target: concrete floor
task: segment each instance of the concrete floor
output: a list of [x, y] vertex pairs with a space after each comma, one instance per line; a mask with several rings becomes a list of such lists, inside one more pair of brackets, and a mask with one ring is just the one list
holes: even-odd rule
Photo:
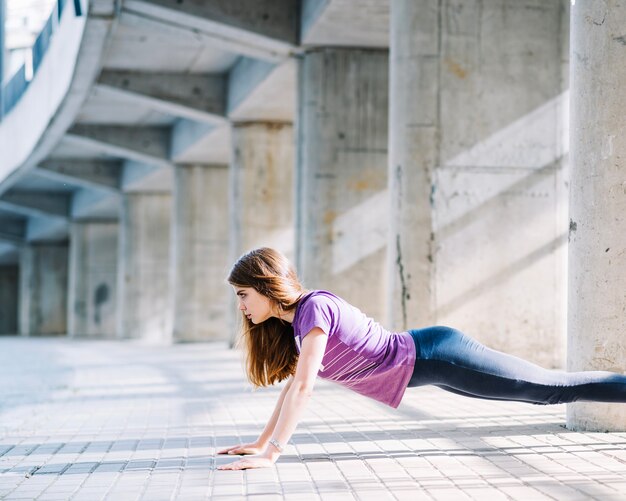
[[275, 468], [242, 472], [215, 471], [215, 465], [233, 459], [214, 457], [215, 448], [255, 438], [272, 409], [278, 389], [251, 391], [245, 382], [237, 353], [220, 343], [193, 344], [159, 347], [128, 342], [80, 341], [0, 337], [0, 500], [175, 500], [374, 499], [499, 500], [626, 500], [626, 433], [574, 433], [563, 428], [565, 406], [542, 407], [519, 403], [483, 401], [456, 396], [432, 387], [409, 390], [399, 410], [388, 408], [320, 380], [304, 419]]

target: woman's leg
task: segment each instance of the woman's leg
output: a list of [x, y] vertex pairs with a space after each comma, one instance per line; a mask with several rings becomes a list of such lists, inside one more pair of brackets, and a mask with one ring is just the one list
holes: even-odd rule
[[413, 374], [408, 387], [432, 384], [456, 393], [487, 399], [521, 401], [539, 404], [553, 404], [580, 401], [626, 402], [626, 375], [603, 371], [567, 372], [546, 369], [517, 357], [493, 350], [455, 329], [439, 326], [410, 331], [416, 344], [417, 357]]

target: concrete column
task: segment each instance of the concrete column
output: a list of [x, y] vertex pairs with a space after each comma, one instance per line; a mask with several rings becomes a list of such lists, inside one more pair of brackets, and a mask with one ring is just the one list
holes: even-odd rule
[[11, 334], [18, 334], [18, 302], [19, 280], [19, 267], [15, 265], [2, 265], [0, 268], [0, 335]]
[[68, 266], [68, 246], [64, 244], [37, 244], [23, 246], [20, 255], [19, 326], [20, 334], [24, 336], [55, 335], [64, 335], [67, 331]]
[[400, 330], [438, 323], [455, 326], [495, 348], [517, 354], [549, 367], [564, 365], [565, 281], [564, 273], [567, 196], [565, 174], [566, 145], [562, 139], [565, 132], [566, 83], [561, 72], [566, 55], [567, 1], [503, 0], [475, 1], [391, 0], [389, 185], [391, 204], [388, 264], [389, 276], [389, 327]]
[[[233, 143], [229, 184], [230, 202], [230, 265], [245, 252], [257, 247], [266, 246], [276, 248], [293, 260], [294, 247], [293, 184], [294, 158], [293, 127], [287, 123], [239, 123], [233, 125], [232, 135]], [[237, 314], [235, 297], [229, 287], [229, 328], [231, 343], [237, 331]]]
[[228, 288], [224, 281], [229, 264], [228, 253], [228, 167], [224, 165], [178, 165], [175, 174], [174, 217], [172, 229], [172, 286], [174, 293], [174, 310], [173, 333], [175, 341], [228, 340], [227, 322]]
[[327, 49], [308, 52], [301, 59], [299, 70], [299, 88], [296, 185], [296, 263], [305, 285], [310, 288], [326, 288], [342, 296], [376, 319], [383, 320], [385, 292], [384, 282], [387, 229], [387, 181], [386, 174], [388, 121], [388, 51], [357, 49]]
[[170, 285], [170, 226], [172, 207], [172, 196], [168, 193], [126, 193], [123, 199], [122, 214], [119, 238], [118, 271], [118, 337], [141, 339], [156, 343], [170, 343], [172, 339], [172, 297]]
[[68, 337], [115, 338], [117, 325], [117, 265], [118, 243], [118, 224], [114, 222], [74, 222], [71, 226], [69, 265]]
[[[626, 3], [614, 0], [600, 2], [577, 2], [572, 6], [571, 31], [571, 162], [568, 339], [568, 370], [607, 370], [622, 373], [626, 371], [625, 317], [626, 305], [626, 111]], [[595, 431], [626, 431], [626, 404], [577, 403], [567, 405], [567, 426], [572, 429]]]

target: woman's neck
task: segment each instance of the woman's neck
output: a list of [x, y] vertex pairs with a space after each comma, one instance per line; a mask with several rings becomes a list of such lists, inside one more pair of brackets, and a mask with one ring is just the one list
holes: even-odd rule
[[280, 312], [276, 315], [275, 316], [280, 319], [290, 323], [293, 323], [294, 318], [295, 314], [295, 310], [291, 310], [293, 311], [282, 311]]

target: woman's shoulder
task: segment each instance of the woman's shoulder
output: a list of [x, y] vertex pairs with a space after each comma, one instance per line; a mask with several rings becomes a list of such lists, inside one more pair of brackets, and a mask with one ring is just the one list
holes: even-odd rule
[[334, 314], [338, 313], [342, 306], [343, 300], [328, 290], [317, 289], [307, 291], [299, 301], [296, 312], [296, 320], [315, 313], [327, 313]]
[[338, 305], [346, 302], [338, 296], [331, 292], [326, 290], [320, 289], [310, 290], [304, 294], [300, 301], [299, 306], [302, 307], [307, 304], [312, 305], [329, 304]]

